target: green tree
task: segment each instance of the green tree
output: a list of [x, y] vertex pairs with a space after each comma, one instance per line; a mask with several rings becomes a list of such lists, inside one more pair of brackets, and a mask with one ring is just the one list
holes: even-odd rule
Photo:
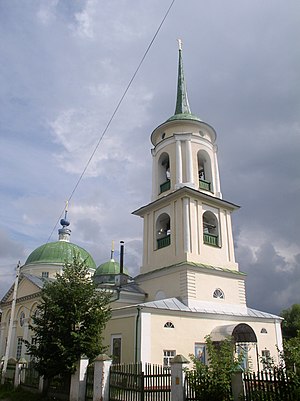
[[300, 374], [300, 331], [298, 331], [297, 336], [292, 338], [288, 340], [284, 340], [284, 345], [283, 349], [284, 349], [283, 355], [284, 363], [286, 368], [289, 373], [294, 372], [299, 378]]
[[42, 301], [32, 319], [33, 323], [31, 327], [35, 335], [36, 343], [32, 344], [26, 343], [27, 351], [34, 359], [36, 369], [45, 379], [45, 393], [47, 392], [50, 380], [57, 375], [68, 376], [76, 371], [76, 363], [83, 354], [92, 359], [104, 351], [102, 343], [102, 333], [111, 314], [109, 304], [111, 295], [102, 291], [98, 291], [90, 278], [88, 269], [84, 261], [80, 260], [79, 255], [74, 255], [71, 263], [65, 263], [62, 275], [58, 274], [55, 280], [46, 283], [41, 293]]
[[282, 355], [283, 365], [286, 369], [289, 375], [293, 377], [297, 382], [300, 389], [300, 304], [293, 304], [290, 308], [283, 310], [280, 315], [284, 318], [282, 323], [283, 343], [283, 351]]
[[283, 338], [285, 339], [289, 339], [295, 337], [297, 337], [297, 333], [300, 328], [300, 304], [293, 304], [290, 308], [283, 310], [280, 315], [285, 319], [282, 323], [282, 330]]
[[281, 363], [279, 367], [280, 370], [286, 372], [287, 376], [289, 379], [289, 386], [292, 400], [299, 401], [300, 399], [300, 330], [298, 330], [296, 336], [288, 339], [283, 339], [283, 351], [281, 354]]
[[229, 401], [233, 399], [231, 389], [232, 374], [240, 369], [240, 365], [242, 361], [243, 356], [241, 353], [236, 359], [234, 355], [235, 351], [234, 342], [229, 338], [217, 344], [213, 343], [209, 335], [206, 338], [206, 346], [208, 357], [208, 366], [199, 360], [193, 355], [190, 356], [193, 363], [193, 369], [186, 372], [190, 384], [195, 391], [196, 399], [200, 401], [214, 400], [215, 401]]

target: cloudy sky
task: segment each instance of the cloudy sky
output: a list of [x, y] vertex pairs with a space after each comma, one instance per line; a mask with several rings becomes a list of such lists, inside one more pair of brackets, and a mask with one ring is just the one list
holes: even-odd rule
[[[183, 39], [185, 73], [192, 112], [217, 130], [222, 191], [224, 199], [243, 206], [233, 217], [237, 261], [241, 270], [247, 273], [248, 306], [275, 313], [300, 301], [300, 215], [299, 211], [300, 189], [300, 46], [300, 0], [211, 0], [176, 0], [168, 16], [72, 198], [69, 209], [73, 241], [90, 251], [98, 265], [110, 258], [111, 241], [125, 240], [126, 246], [125, 263], [132, 275], [137, 274], [141, 261], [142, 237], [142, 220], [130, 213], [150, 201], [151, 185], [151, 146], [149, 138], [152, 130], [174, 113], [178, 53], [176, 39]], [[13, 280], [18, 259], [23, 264], [30, 252], [43, 243], [57, 240], [58, 219], [115, 108], [172, 0], [25, 0], [0, 0], [0, 148], [1, 152], [0, 165], [0, 296], [4, 295]]]

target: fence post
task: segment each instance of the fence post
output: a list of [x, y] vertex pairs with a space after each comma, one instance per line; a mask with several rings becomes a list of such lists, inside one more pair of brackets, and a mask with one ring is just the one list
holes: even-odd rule
[[19, 386], [21, 383], [21, 376], [22, 374], [24, 380], [24, 369], [27, 363], [27, 361], [23, 358], [21, 358], [18, 362], [17, 360], [14, 377], [14, 381], [13, 383], [15, 388]]
[[22, 358], [19, 360], [20, 368], [21, 368], [20, 375], [20, 381], [21, 383], [25, 381], [26, 373], [26, 369], [28, 365], [28, 361], [24, 358]]
[[15, 366], [14, 376], [13, 383], [14, 388], [17, 388], [20, 384], [20, 379], [21, 365], [17, 362]]
[[244, 395], [243, 374], [242, 370], [240, 370], [232, 374], [232, 390], [233, 400], [236, 401], [243, 399]]
[[109, 401], [109, 372], [112, 361], [110, 357], [105, 354], [100, 354], [94, 361], [94, 374], [93, 397], [93, 401]]
[[185, 397], [184, 396], [184, 384], [185, 376], [183, 368], [183, 364], [189, 363], [189, 362], [184, 356], [179, 354], [180, 355], [177, 355], [170, 361], [171, 365], [171, 400], [174, 401], [183, 401]]
[[70, 392], [69, 401], [85, 401], [85, 394], [86, 378], [86, 374], [88, 363], [89, 361], [87, 357], [83, 356], [77, 363], [75, 372], [71, 377]]
[[[15, 383], [15, 380], [17, 367], [17, 363], [16, 359], [12, 358], [10, 358], [7, 363], [7, 367], [5, 372], [3, 376], [2, 377], [2, 384], [6, 383], [4, 382], [10, 382], [14, 387]], [[3, 372], [2, 373], [3, 375]]]
[[39, 376], [38, 392], [41, 393], [43, 392], [44, 384], [44, 376]]

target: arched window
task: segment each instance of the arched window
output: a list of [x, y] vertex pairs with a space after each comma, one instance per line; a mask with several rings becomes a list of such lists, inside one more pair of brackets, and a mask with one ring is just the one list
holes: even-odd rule
[[166, 295], [164, 291], [160, 290], [158, 290], [155, 295], [155, 301], [162, 300], [166, 298]]
[[200, 189], [205, 190], [212, 192], [212, 174], [211, 163], [209, 155], [205, 151], [201, 150], [202, 151], [199, 151], [197, 156], [198, 162], [198, 169], [199, 187]]
[[38, 310], [37, 305], [36, 303], [31, 309], [30, 317], [31, 319], [31, 324], [33, 324], [33, 322], [32, 318], [39, 317], [40, 317], [40, 313], [42, 313]]
[[213, 212], [207, 211], [203, 214], [203, 239], [204, 243], [210, 245], [218, 247], [219, 246], [218, 229], [218, 221], [216, 217]]
[[25, 313], [23, 310], [20, 314], [19, 319], [19, 323], [21, 327], [24, 325], [25, 319], [26, 318]]
[[174, 328], [174, 324], [171, 322], [169, 321], [165, 323], [164, 328]]
[[225, 298], [224, 293], [220, 288], [218, 288], [214, 291], [213, 295], [213, 299], [214, 298], [224, 299]]
[[7, 326], [9, 324], [11, 315], [11, 310], [9, 310], [6, 315], [5, 319], [2, 320], [6, 322], [7, 322]]
[[159, 249], [167, 246], [170, 245], [171, 241], [170, 219], [170, 216], [166, 213], [162, 213], [158, 218], [156, 222], [156, 231], [157, 249]]
[[170, 189], [170, 178], [171, 180], [170, 165], [169, 156], [168, 154], [164, 152], [159, 158], [158, 165], [158, 175], [159, 193], [162, 193]]

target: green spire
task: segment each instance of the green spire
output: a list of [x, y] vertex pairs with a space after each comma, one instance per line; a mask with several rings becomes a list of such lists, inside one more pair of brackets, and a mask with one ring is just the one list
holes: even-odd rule
[[175, 114], [191, 114], [191, 112], [188, 100], [186, 86], [184, 76], [183, 64], [182, 59], [182, 50], [180, 42], [179, 43], [179, 53], [178, 74], [177, 95]]
[[200, 119], [191, 113], [191, 110], [189, 105], [186, 86], [184, 76], [182, 56], [182, 43], [180, 39], [178, 39], [179, 47], [179, 51], [178, 74], [177, 93], [176, 106], [174, 116], [168, 119], [168, 121], [174, 120], [187, 119], [202, 121]]

